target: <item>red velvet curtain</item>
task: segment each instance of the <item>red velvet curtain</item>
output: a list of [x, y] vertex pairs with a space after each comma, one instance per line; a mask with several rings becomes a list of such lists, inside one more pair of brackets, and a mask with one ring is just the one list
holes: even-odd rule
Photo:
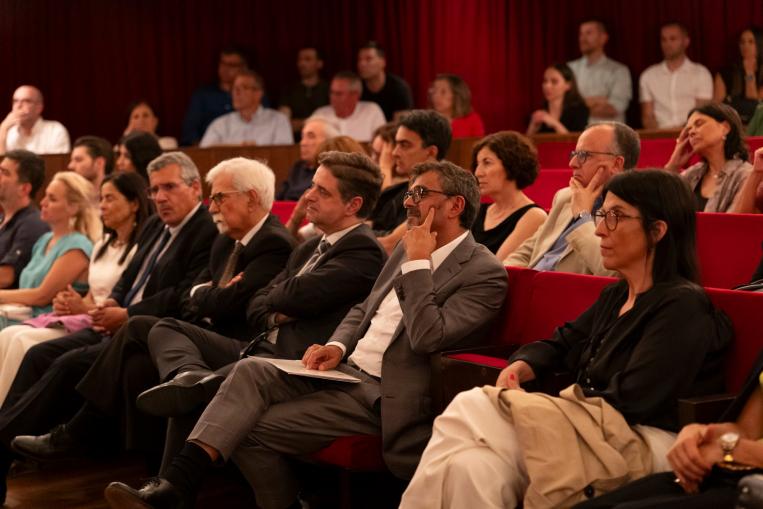
[[608, 23], [611, 34], [607, 54], [631, 67], [635, 97], [628, 117], [637, 124], [637, 82], [641, 70], [660, 59], [658, 28], [665, 20], [678, 19], [691, 29], [690, 57], [715, 71], [724, 66], [736, 51], [736, 38], [743, 26], [763, 24], [763, 3], [759, 0], [561, 0], [283, 0], [278, 2], [234, 0], [215, 2], [204, 0], [6, 0], [0, 4], [0, 60], [3, 64], [0, 98], [9, 108], [12, 91], [20, 83], [36, 83], [46, 96], [46, 117], [63, 121], [72, 135], [97, 134], [116, 140], [125, 125], [127, 103], [143, 97], [154, 105], [161, 119], [160, 134], [178, 136], [187, 101], [197, 85], [214, 81], [218, 49], [233, 43], [246, 49], [254, 67], [265, 76], [269, 96], [277, 103], [279, 88], [295, 78], [294, 57], [299, 46], [317, 44], [326, 54], [326, 77], [341, 69], [355, 68], [356, 47], [372, 38], [388, 49], [388, 69], [405, 77], [412, 86], [417, 106], [426, 106], [428, 85], [437, 72], [454, 72], [464, 77], [472, 88], [474, 107], [483, 117], [489, 131], [509, 128], [524, 130], [529, 113], [541, 104], [540, 80], [547, 64], [577, 58], [577, 25], [581, 19], [595, 15]]

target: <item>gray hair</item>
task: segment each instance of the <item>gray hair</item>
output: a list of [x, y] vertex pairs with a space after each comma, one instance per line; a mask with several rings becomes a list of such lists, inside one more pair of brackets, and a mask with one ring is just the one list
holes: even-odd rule
[[362, 94], [362, 82], [360, 77], [355, 73], [351, 71], [340, 71], [333, 76], [333, 80], [343, 80], [348, 82], [351, 90]]
[[436, 172], [444, 193], [453, 196], [463, 196], [465, 203], [464, 209], [459, 218], [460, 225], [466, 229], [470, 229], [476, 217], [480, 204], [480, 196], [478, 183], [474, 174], [448, 161], [444, 161], [419, 163], [413, 167], [410, 178], [411, 183], [419, 176], [431, 171]]
[[613, 153], [619, 154], [623, 156], [624, 160], [623, 166], [626, 171], [635, 168], [638, 162], [640, 154], [640, 139], [638, 133], [630, 127], [622, 123], [614, 121], [607, 121], [603, 122], [597, 122], [588, 128], [603, 125], [610, 126], [613, 130], [613, 143], [610, 149]]
[[333, 138], [337, 136], [341, 135], [338, 125], [330, 120], [324, 117], [318, 116], [310, 116], [305, 120], [303, 125], [306, 125], [310, 122], [319, 122], [323, 124], [324, 133], [327, 140], [328, 139]]
[[154, 172], [158, 171], [172, 164], [177, 164], [181, 169], [181, 177], [188, 186], [195, 181], [201, 181], [201, 177], [198, 169], [196, 165], [190, 157], [183, 153], [178, 151], [164, 153], [150, 161], [147, 167], [147, 172], [149, 175]]
[[271, 168], [259, 161], [241, 157], [237, 157], [222, 161], [210, 170], [206, 176], [207, 183], [212, 185], [215, 179], [221, 176], [227, 175], [231, 177], [233, 186], [237, 191], [246, 192], [252, 190], [256, 192], [260, 205], [267, 211], [271, 210], [275, 194], [275, 175]]

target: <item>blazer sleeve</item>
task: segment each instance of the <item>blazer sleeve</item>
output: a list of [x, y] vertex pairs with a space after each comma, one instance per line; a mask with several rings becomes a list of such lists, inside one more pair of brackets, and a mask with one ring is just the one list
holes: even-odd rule
[[413, 351], [419, 354], [430, 354], [453, 346], [490, 321], [500, 310], [507, 293], [507, 276], [505, 268], [487, 253], [480, 250], [467, 264], [461, 267], [461, 272], [458, 276], [463, 282], [441, 304], [437, 301], [433, 281], [433, 273], [429, 270], [414, 270], [398, 277], [394, 285], [403, 313], [403, 323]]
[[567, 239], [568, 244], [572, 250], [587, 268], [591, 274], [599, 276], [616, 276], [617, 273], [604, 267], [600, 247], [600, 241], [595, 234], [595, 226], [593, 221], [587, 221], [568, 234]]
[[207, 317], [216, 322], [233, 319], [238, 320], [244, 316], [249, 298], [256, 292], [267, 285], [283, 268], [291, 252], [291, 244], [284, 236], [271, 235], [258, 240], [256, 248], [247, 264], [243, 269], [243, 276], [241, 280], [230, 286], [222, 288], [216, 284], [198, 289], [190, 299], [190, 305], [197, 310], [198, 318]]

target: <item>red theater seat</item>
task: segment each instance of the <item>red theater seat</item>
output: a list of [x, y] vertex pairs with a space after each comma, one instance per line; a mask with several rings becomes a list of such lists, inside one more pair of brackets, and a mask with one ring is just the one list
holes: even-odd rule
[[543, 208], [547, 210], [551, 208], [553, 198], [558, 190], [568, 186], [573, 172], [571, 169], [542, 169], [533, 184], [524, 189], [525, 194], [536, 203]]
[[760, 259], [763, 236], [763, 215], [752, 214], [697, 213], [697, 249], [703, 286], [729, 289], [749, 281]]
[[283, 224], [286, 224], [298, 202], [294, 201], [274, 201], [272, 207], [271, 212], [279, 218]]
[[555, 141], [542, 143], [537, 146], [539, 162], [542, 169], [549, 168], [564, 168], [568, 166], [570, 152], [576, 149], [576, 141]]

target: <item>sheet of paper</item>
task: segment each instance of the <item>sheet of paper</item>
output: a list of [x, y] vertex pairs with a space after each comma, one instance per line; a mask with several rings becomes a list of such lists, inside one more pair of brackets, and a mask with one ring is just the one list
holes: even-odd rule
[[321, 371], [313, 369], [308, 369], [302, 364], [301, 360], [290, 360], [259, 357], [264, 360], [272, 364], [282, 371], [292, 375], [310, 377], [350, 383], [360, 383], [360, 379], [337, 370], [333, 370]]

